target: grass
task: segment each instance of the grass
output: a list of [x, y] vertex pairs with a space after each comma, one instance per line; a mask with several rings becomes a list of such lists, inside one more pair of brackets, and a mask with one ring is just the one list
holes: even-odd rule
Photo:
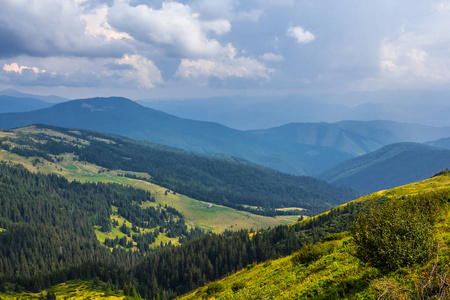
[[[128, 241], [132, 241], [132, 236], [139, 233], [136, 233], [131, 230], [130, 237], [129, 237], [118, 229], [125, 223], [125, 226], [131, 229], [133, 224], [128, 220], [116, 214], [110, 216], [111, 220], [116, 220], [119, 224], [117, 227], [111, 226], [111, 232], [107, 233], [101, 231], [99, 226], [95, 226], [95, 233], [99, 241], [103, 244], [106, 238], [114, 239], [117, 237], [119, 238], [126, 237]], [[156, 239], [154, 243], [149, 246], [154, 247], [158, 246], [162, 243], [167, 245], [170, 241], [174, 245], [179, 245], [178, 238], [170, 238], [165, 235], [165, 233], [160, 233]], [[136, 226], [140, 231], [140, 233], [144, 233], [152, 232], [160, 228], [147, 229], [149, 228], [141, 228]], [[117, 208], [113, 206], [113, 212], [117, 212]], [[125, 248], [117, 244], [117, 247]], [[132, 250], [137, 250], [137, 248], [133, 247]]]
[[217, 282], [222, 286], [222, 291], [213, 295], [208, 295], [208, 287], [203, 287], [192, 293], [179, 299], [344, 299], [359, 290], [363, 291], [368, 287], [366, 280], [378, 276], [378, 270], [366, 266], [353, 256], [354, 246], [351, 242], [350, 237], [346, 236], [339, 240], [326, 243], [335, 243], [333, 252], [318, 259], [308, 264], [296, 264], [292, 262], [293, 255], [276, 260], [264, 262], [253, 267], [244, 269]]
[[[127, 298], [122, 293], [122, 291], [114, 292], [107, 296], [105, 295], [106, 285], [105, 283], [100, 283], [100, 285], [94, 287], [90, 282], [82, 281], [68, 281], [68, 282], [53, 286], [52, 288], [41, 292], [45, 296], [48, 291], [53, 291], [58, 299], [78, 300], [85, 299], [98, 300], [102, 299], [113, 300], [121, 300]], [[0, 293], [0, 299], [5, 300], [14, 300], [19, 299], [30, 300], [39, 299], [40, 293], [16, 293], [11, 291], [6, 293]]]

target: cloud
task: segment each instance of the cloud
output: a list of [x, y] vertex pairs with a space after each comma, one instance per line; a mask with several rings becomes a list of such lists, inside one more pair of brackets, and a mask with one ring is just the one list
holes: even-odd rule
[[[109, 41], [112, 39], [118, 40], [123, 39], [132, 39], [127, 33], [114, 31], [111, 27], [107, 22], [106, 17], [108, 13], [108, 6], [105, 4], [96, 7], [87, 13], [80, 15], [80, 18], [86, 22], [85, 32], [93, 36], [98, 37], [105, 37]], [[86, 2], [83, 0], [83, 1], [77, 0], [81, 3]]]
[[[47, 58], [28, 58], [22, 57], [20, 62], [0, 62], [3, 68], [0, 68], [0, 74], [2, 83], [12, 83], [19, 84], [23, 86], [45, 86], [50, 87], [54, 86], [65, 87], [103, 87], [137, 89], [147, 89], [152, 88], [157, 85], [163, 83], [161, 73], [151, 60], [141, 56], [135, 55], [126, 55], [119, 59], [115, 59], [101, 58], [96, 60], [80, 58], [61, 58], [57, 57]], [[38, 67], [45, 65], [50, 66], [50, 68], [45, 70]], [[36, 62], [37, 66], [29, 66], [32, 61]]]
[[423, 14], [427, 16], [414, 23], [406, 22], [400, 26], [389, 35], [382, 39], [379, 46], [379, 53], [378, 62], [379, 72], [370, 77], [364, 82], [364, 86], [371, 89], [382, 88], [427, 88], [434, 87], [445, 88], [450, 82], [450, 57], [446, 49], [450, 49], [450, 40], [446, 29], [450, 26], [450, 1], [443, 1], [428, 7], [429, 13]]
[[202, 22], [189, 6], [174, 2], [163, 2], [161, 9], [154, 9], [145, 5], [140, 5], [133, 7], [123, 2], [115, 2], [115, 4], [110, 10], [108, 16], [108, 21], [111, 26], [121, 32], [125, 32], [138, 41], [158, 48], [170, 55], [178, 57], [193, 57], [214, 56], [227, 53], [227, 48], [221, 46], [217, 39], [207, 38], [207, 33], [211, 31], [218, 35], [223, 34], [229, 31], [231, 27], [230, 23], [226, 20], [218, 20]]
[[214, 60], [204, 59], [198, 59], [194, 60], [186, 59], [182, 59], [181, 63], [175, 75], [187, 79], [203, 79], [211, 77], [215, 77], [223, 80], [230, 77], [243, 78], [262, 78], [269, 79], [269, 74], [275, 70], [266, 67], [256, 60], [248, 57], [235, 57], [235, 48], [233, 53], [228, 56], [219, 58]]
[[266, 53], [262, 55], [261, 54], [260, 58], [267, 61], [272, 61], [277, 62], [285, 60], [283, 59], [285, 58], [281, 55], [272, 53]]
[[258, 22], [260, 18], [263, 14], [263, 10], [260, 8], [256, 8], [251, 4], [246, 7], [244, 3], [234, 0], [198, 0], [190, 2], [190, 6], [192, 10], [199, 13], [199, 18], [203, 20], [218, 19], [225, 19], [231, 21], [243, 21]]
[[290, 26], [287, 31], [287, 36], [292, 37], [296, 39], [297, 43], [306, 44], [311, 42], [315, 40], [315, 35], [309, 31], [305, 30], [300, 26], [295, 26], [297, 27]]
[[101, 57], [119, 57], [130, 50], [129, 46], [120, 40], [113, 40], [109, 41], [86, 33], [86, 22], [82, 17], [84, 8], [82, 3], [69, 0], [54, 1], [50, 0], [2, 0], [0, 16], [0, 58], [13, 57], [19, 55], [28, 55], [37, 57], [54, 56], [78, 56]]
[[149, 88], [154, 88], [155, 84], [163, 82], [160, 70], [156, 67], [152, 61], [142, 56], [136, 55], [126, 55], [121, 59], [116, 60], [116, 63], [120, 65], [130, 66], [134, 68], [131, 70], [123, 69], [124, 75], [122, 80], [128, 81], [137, 80], [139, 87], [148, 89]]
[[45, 70], [40, 70], [36, 67], [20, 66], [16, 63], [12, 63], [10, 64], [4, 64], [3, 70], [7, 72], [14, 72], [22, 74], [22, 71], [25, 70], [31, 70], [35, 73], [44, 73], [47, 71]]

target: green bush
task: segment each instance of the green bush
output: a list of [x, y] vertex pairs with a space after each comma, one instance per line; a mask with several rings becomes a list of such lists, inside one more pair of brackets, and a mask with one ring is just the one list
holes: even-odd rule
[[233, 283], [231, 288], [234, 293], [238, 292], [241, 289], [245, 287], [245, 284], [242, 282], [236, 282], [234, 283]]
[[210, 284], [209, 283], [207, 290], [206, 289], [206, 294], [210, 296], [221, 292], [225, 289], [224, 288], [222, 284], [217, 282], [215, 282]]
[[334, 249], [336, 245], [335, 241], [329, 242], [312, 244], [308, 244], [302, 247], [301, 250], [294, 254], [291, 261], [295, 264], [304, 264], [309, 263], [315, 261], [319, 259], [323, 256], [330, 254]]
[[389, 200], [382, 204], [372, 204], [367, 211], [362, 212], [358, 217], [352, 229], [352, 235], [357, 246], [357, 256], [363, 261], [369, 263], [382, 271], [391, 271], [403, 267], [409, 266], [427, 259], [435, 244], [433, 235], [434, 229], [434, 224], [439, 213], [442, 209], [442, 200], [432, 194], [394, 200]]

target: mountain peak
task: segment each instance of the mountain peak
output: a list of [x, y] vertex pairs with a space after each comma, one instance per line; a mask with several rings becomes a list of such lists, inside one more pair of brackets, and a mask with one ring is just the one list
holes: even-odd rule
[[98, 98], [93, 98], [74, 100], [74, 103], [81, 103], [81, 107], [88, 109], [92, 111], [100, 111], [110, 109], [115, 109], [129, 107], [142, 107], [141, 105], [129, 99], [121, 97], [96, 97]]

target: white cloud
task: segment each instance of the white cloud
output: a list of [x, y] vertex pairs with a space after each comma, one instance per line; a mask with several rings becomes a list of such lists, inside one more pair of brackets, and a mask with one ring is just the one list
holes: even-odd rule
[[205, 21], [201, 22], [201, 26], [203, 30], [208, 31], [212, 31], [219, 35], [225, 34], [231, 30], [231, 25], [229, 21], [222, 19], [217, 19], [219, 20]]
[[44, 73], [47, 71], [45, 70], [40, 70], [36, 67], [20, 66], [16, 63], [12, 63], [10, 64], [4, 64], [3, 70], [7, 72], [14, 72], [22, 74], [22, 71], [25, 70], [31, 70], [35, 73]]
[[163, 81], [160, 70], [156, 67], [152, 61], [142, 56], [136, 55], [126, 55], [121, 59], [116, 60], [116, 63], [122, 65], [129, 65], [134, 68], [131, 70], [123, 70], [122, 72], [124, 76], [121, 80], [124, 81], [137, 80], [139, 84], [138, 87], [147, 88], [154, 88], [155, 84], [162, 83]]
[[273, 61], [277, 62], [285, 60], [283, 56], [279, 54], [270, 53], [266, 53], [262, 55], [261, 54], [260, 58], [267, 61]]
[[429, 53], [424, 50], [405, 45], [385, 42], [381, 45], [380, 54], [380, 62], [379, 64], [382, 76], [397, 80], [399, 82], [408, 83], [415, 82], [419, 80], [425, 82], [438, 82], [442, 80], [446, 77], [444, 73], [448, 73], [448, 69], [443, 73], [445, 66], [437, 66], [431, 57]]
[[234, 48], [229, 55], [214, 60], [208, 59], [199, 59], [193, 60], [183, 58], [175, 75], [187, 79], [202, 79], [210, 77], [215, 77], [221, 79], [225, 79], [230, 77], [245, 78], [263, 78], [268, 79], [270, 74], [275, 70], [266, 67], [256, 60], [248, 57], [235, 57], [236, 53]]
[[[106, 17], [108, 13], [108, 6], [105, 4], [99, 6], [85, 14], [80, 15], [80, 18], [86, 21], [86, 25], [85, 32], [96, 37], [101, 36], [105, 37], [107, 40], [116, 39], [131, 39], [131, 37], [126, 33], [114, 31], [111, 27], [107, 22]], [[87, 0], [78, 0], [76, 1], [83, 2]]]
[[197, 14], [192, 11], [189, 6], [174, 2], [163, 2], [161, 9], [154, 9], [145, 5], [140, 5], [133, 7], [127, 3], [121, 2], [116, 2], [110, 10], [108, 17], [109, 24], [121, 32], [126, 32], [136, 40], [162, 49], [170, 55], [174, 55], [178, 57], [191, 57], [214, 56], [227, 53], [227, 48], [221, 46], [217, 40], [208, 38], [207, 35], [208, 31], [212, 31], [219, 35], [229, 31], [231, 26], [227, 20], [217, 20], [205, 22], [200, 21]]
[[304, 29], [300, 26], [295, 26], [297, 27], [290, 26], [287, 31], [287, 36], [292, 37], [296, 39], [297, 43], [306, 44], [311, 42], [315, 40], [315, 35], [309, 31], [308, 31]]

